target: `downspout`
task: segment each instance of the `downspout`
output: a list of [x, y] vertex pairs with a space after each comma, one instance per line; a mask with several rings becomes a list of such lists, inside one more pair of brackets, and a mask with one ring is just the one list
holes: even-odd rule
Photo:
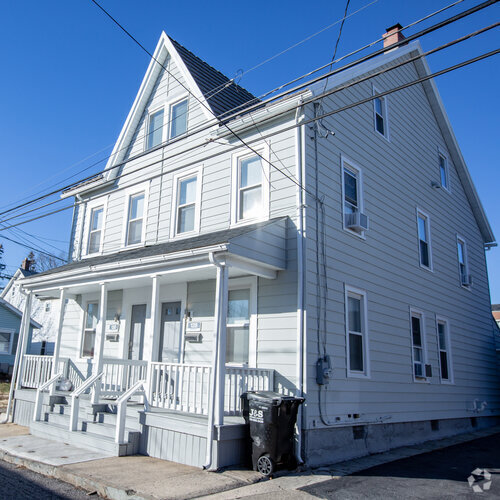
[[[299, 106], [296, 111], [295, 121], [297, 125], [295, 141], [297, 164], [297, 189], [296, 194], [298, 217], [297, 244], [297, 366], [298, 392], [297, 396], [302, 397], [306, 391], [306, 383], [304, 380], [304, 366], [305, 362], [304, 347], [306, 344], [304, 318], [305, 313], [304, 300], [304, 250], [305, 228], [305, 192], [302, 186], [305, 179], [304, 150], [303, 145], [304, 129], [303, 125], [298, 126], [304, 119], [303, 111], [303, 106]], [[304, 418], [304, 405], [300, 405], [297, 419], [298, 439], [297, 437], [296, 457], [299, 464], [303, 463], [301, 452], [302, 440], [302, 429]]]
[[[12, 375], [6, 412], [4, 419], [0, 421], [0, 424], [4, 424], [8, 422], [10, 414], [15, 383], [19, 375], [18, 373], [19, 363], [20, 358], [25, 335], [29, 334], [29, 329], [31, 325], [31, 315], [28, 320], [26, 313], [28, 309], [27, 304], [30, 299], [20, 286], [20, 292], [26, 296], [25, 308], [21, 323], [20, 333], [17, 344]], [[25, 325], [28, 321], [28, 326]]]
[[215, 258], [214, 252], [209, 252], [209, 261], [217, 268], [216, 294], [215, 299], [214, 311], [216, 311], [214, 332], [212, 354], [212, 372], [209, 399], [207, 437], [206, 462], [202, 469], [210, 470], [212, 466], [213, 445], [214, 433], [215, 407], [217, 372], [219, 335], [220, 327], [220, 304], [222, 292], [223, 281], [221, 277], [223, 265]]

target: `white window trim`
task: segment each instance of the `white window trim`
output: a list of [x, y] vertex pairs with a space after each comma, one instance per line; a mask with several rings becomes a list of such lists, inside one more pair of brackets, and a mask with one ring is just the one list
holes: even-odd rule
[[257, 368], [257, 325], [258, 321], [257, 308], [257, 287], [258, 283], [256, 275], [251, 277], [228, 279], [228, 290], [250, 289], [249, 319], [249, 359], [248, 364], [236, 363], [230, 363], [226, 362], [226, 365], [231, 366], [238, 366], [243, 367], [247, 366], [253, 368]]
[[[380, 136], [390, 142], [390, 129], [388, 107], [388, 96], [386, 95], [381, 97], [383, 104], [383, 110], [384, 116], [383, 114], [384, 126], [384, 134], [382, 134], [377, 130], [376, 121], [376, 110], [375, 99], [373, 99], [373, 123], [374, 129], [378, 136]], [[382, 92], [374, 85], [372, 85], [372, 95], [375, 96]]]
[[239, 220], [239, 177], [238, 173], [240, 161], [253, 156], [257, 156], [253, 152], [249, 154], [247, 150], [233, 154], [232, 158], [231, 177], [231, 226], [237, 226], [250, 224], [261, 221], [268, 220], [270, 211], [270, 170], [268, 162], [270, 158], [269, 154], [270, 150], [267, 144], [264, 144], [253, 147], [263, 158], [261, 161], [263, 171], [262, 182], [262, 194], [263, 212], [261, 217], [245, 219]]
[[4, 327], [0, 328], [0, 333], [5, 333], [9, 334], [9, 345], [8, 352], [4, 351], [0, 351], [0, 355], [12, 355], [13, 341], [15, 334], [15, 329], [3, 328]]
[[[416, 210], [416, 228], [417, 232], [418, 254], [418, 261], [420, 268], [424, 269], [428, 271], [433, 272], [433, 259], [432, 250], [431, 229], [431, 225], [430, 216], [424, 211], [417, 207]], [[426, 266], [421, 263], [420, 247], [419, 226], [419, 215], [426, 219], [426, 224], [428, 240], [429, 262], [429, 267]]]
[[[106, 225], [106, 221], [108, 201], [109, 196], [106, 196], [105, 198], [93, 200], [92, 202], [87, 203], [86, 209], [87, 213], [85, 217], [87, 227], [86, 230], [86, 234], [84, 240], [86, 242], [85, 247], [85, 253], [81, 258], [87, 258], [97, 256], [103, 254], [104, 240], [104, 233]], [[90, 231], [92, 210], [101, 206], [103, 207], [103, 221], [101, 233], [101, 238], [100, 247], [98, 252], [90, 253], [88, 252], [89, 248], [90, 238]]]
[[[359, 289], [351, 286], [344, 283], [344, 306], [345, 321], [346, 355], [346, 367], [347, 377], [352, 378], [362, 378], [367, 379], [371, 378], [371, 374], [369, 350], [368, 308], [367, 307], [367, 294], [365, 290]], [[348, 299], [349, 293], [361, 296], [363, 298], [362, 303], [363, 303], [362, 308], [363, 350], [364, 372], [351, 371], [350, 366], [349, 326], [348, 323]]]
[[[165, 142], [166, 138], [165, 129], [165, 125], [167, 112], [167, 108], [165, 104], [157, 106], [148, 110], [147, 115], [145, 127], [144, 146], [144, 151], [152, 151], [159, 146]], [[150, 133], [150, 125], [151, 117], [155, 114], [163, 109], [163, 115], [162, 136], [160, 144], [157, 145], [150, 148], [148, 146], [149, 137]]]
[[[409, 314], [409, 328], [410, 338], [411, 360], [411, 369], [412, 373], [413, 381], [419, 383], [430, 383], [429, 379], [426, 375], [425, 370], [426, 372], [425, 365], [428, 364], [427, 345], [425, 322], [425, 315], [423, 311], [415, 308], [410, 307]], [[415, 364], [414, 355], [413, 335], [412, 326], [412, 318], [415, 314], [415, 316], [420, 316], [421, 335], [422, 341], [422, 353], [423, 377], [418, 377], [415, 375], [414, 362]]]
[[342, 212], [342, 228], [348, 233], [362, 239], [366, 239], [366, 231], [358, 232], [350, 229], [345, 226], [345, 197], [344, 176], [344, 172], [346, 168], [345, 164], [348, 164], [347, 170], [351, 169], [356, 171], [358, 175], [357, 180], [358, 194], [358, 210], [360, 213], [364, 213], [364, 201], [363, 178], [362, 168], [341, 153], [341, 170]]
[[[173, 176], [172, 193], [173, 191], [172, 201], [170, 223], [170, 237], [173, 238], [180, 239], [198, 234], [200, 230], [201, 206], [201, 200], [203, 176], [203, 166], [198, 167], [198, 168], [176, 174]], [[191, 178], [196, 176], [197, 180], [196, 192], [195, 211], [195, 221], [194, 230], [181, 233], [177, 233], [178, 212], [177, 205], [179, 194], [179, 185], [181, 181]]]
[[[84, 361], [90, 359], [95, 359], [95, 351], [96, 347], [94, 344], [94, 357], [87, 356], [83, 356], [83, 348], [86, 317], [89, 302], [90, 303], [96, 303], [98, 306], [98, 310], [100, 310], [100, 299], [96, 297], [94, 298], [88, 298], [82, 302], [84, 306], [82, 309], [83, 315], [82, 313], [81, 323], [80, 344], [78, 353], [80, 361]], [[100, 326], [101, 318], [100, 318], [96, 325], [96, 339], [97, 337], [97, 330]]]
[[[440, 184], [443, 189], [449, 193], [451, 193], [451, 184], [450, 171], [449, 158], [445, 151], [439, 147], [438, 148], [438, 158], [439, 178]], [[445, 167], [447, 183], [447, 187], [442, 184], [441, 179], [441, 174], [440, 169], [439, 160], [442, 156], [445, 162]]]
[[[149, 182], [126, 189], [124, 199], [125, 199], [122, 232], [122, 250], [133, 248], [137, 248], [145, 245], [146, 228], [147, 222], [148, 206], [150, 182]], [[137, 243], [138, 244], [127, 245], [128, 229], [128, 217], [131, 197], [140, 193], [144, 191], [144, 205], [143, 222], [141, 238], [141, 242]]]
[[190, 103], [189, 98], [189, 94], [185, 94], [169, 100], [168, 100], [166, 104], [168, 107], [168, 119], [167, 123], [168, 127], [168, 140], [173, 139], [172, 134], [172, 109], [175, 105], [187, 100], [186, 126], [186, 131], [181, 134], [177, 135], [175, 138], [181, 137], [188, 132], [189, 128]]
[[466, 275], [471, 275], [470, 271], [468, 255], [468, 246], [465, 238], [461, 236], [461, 235], [457, 233], [456, 238], [456, 248], [457, 264], [459, 279], [459, 283], [462, 288], [471, 292], [472, 286], [466, 286], [462, 284], [462, 278], [460, 270], [460, 265], [458, 253], [458, 245], [460, 241], [463, 245], [464, 251], [464, 259], [465, 269]]
[[[439, 373], [440, 381], [443, 384], [454, 385], [453, 364], [452, 358], [452, 354], [450, 334], [450, 322], [445, 318], [441, 316], [436, 315], [435, 321], [436, 325], [437, 348], [438, 354]], [[438, 324], [443, 322], [445, 325], [445, 334], [447, 346], [448, 370], [449, 379], [442, 379], [441, 374], [441, 362], [439, 340], [439, 335]]]

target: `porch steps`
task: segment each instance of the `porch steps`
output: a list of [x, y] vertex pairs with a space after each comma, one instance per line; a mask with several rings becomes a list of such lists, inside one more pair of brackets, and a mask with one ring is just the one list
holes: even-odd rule
[[69, 431], [71, 408], [71, 404], [62, 396], [52, 397], [51, 405], [43, 404], [42, 421], [31, 422], [30, 430], [33, 435], [43, 437], [49, 437], [79, 447], [92, 450], [103, 451], [114, 456], [121, 456], [137, 454], [139, 450], [141, 431], [142, 427], [139, 421], [139, 410], [143, 409], [143, 405], [135, 405], [127, 406], [127, 415], [124, 439], [124, 444], [115, 443], [116, 421], [116, 405], [113, 401], [102, 403], [98, 405], [92, 405], [90, 399], [83, 397], [80, 401], [77, 430]]

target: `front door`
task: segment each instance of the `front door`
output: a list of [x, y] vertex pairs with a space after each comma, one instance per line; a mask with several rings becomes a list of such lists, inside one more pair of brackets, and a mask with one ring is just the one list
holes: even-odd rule
[[130, 333], [129, 340], [128, 360], [143, 360], [144, 335], [146, 314], [146, 304], [132, 305]]
[[176, 363], [180, 362], [181, 330], [180, 320], [181, 318], [181, 302], [170, 302], [162, 304], [162, 315], [159, 351], [159, 360], [165, 362], [171, 362]]

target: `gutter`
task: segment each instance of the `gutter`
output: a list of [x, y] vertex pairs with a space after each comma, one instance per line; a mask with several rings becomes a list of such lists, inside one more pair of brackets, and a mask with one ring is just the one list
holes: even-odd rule
[[[297, 173], [298, 183], [296, 196], [298, 213], [297, 250], [297, 358], [298, 397], [302, 397], [305, 392], [304, 373], [304, 364], [305, 360], [304, 351], [304, 346], [306, 345], [304, 321], [305, 310], [304, 305], [304, 267], [305, 211], [305, 193], [302, 187], [305, 176], [304, 147], [303, 149], [304, 125], [296, 126], [295, 140], [296, 142]], [[297, 437], [296, 456], [297, 460], [300, 464], [304, 462], [301, 455], [302, 437], [302, 430], [304, 418], [304, 405], [300, 405], [297, 419], [298, 439]], [[303, 105], [297, 108], [295, 119], [297, 125], [304, 120]]]

